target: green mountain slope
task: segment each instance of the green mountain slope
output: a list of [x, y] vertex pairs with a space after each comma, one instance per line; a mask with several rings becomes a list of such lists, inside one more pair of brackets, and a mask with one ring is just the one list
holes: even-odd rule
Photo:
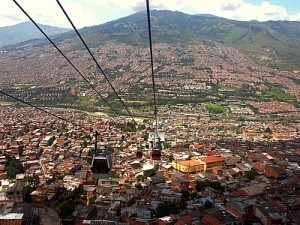
[[[260, 64], [283, 70], [300, 70], [300, 22], [284, 21], [276, 21], [260, 22], [254, 21], [246, 22], [230, 20], [218, 17], [203, 15], [190, 15], [178, 12], [164, 10], [160, 11], [153, 10], [151, 14], [153, 43], [164, 42], [173, 44], [180, 43], [196, 44], [203, 43], [210, 44], [217, 42], [235, 47], [253, 59]], [[130, 16], [126, 17], [97, 26], [87, 27], [80, 30], [81, 33], [90, 47], [96, 47], [103, 44], [112, 43], [124, 43], [136, 46], [148, 46], [148, 32], [147, 27], [146, 12], [139, 12]], [[55, 37], [55, 42], [70, 42], [69, 51], [76, 50], [82, 46], [79, 40], [74, 32], [68, 32]], [[26, 43], [26, 46], [34, 46], [48, 44], [46, 41], [38, 41], [34, 42]], [[13, 47], [19, 49], [25, 46], [20, 44]]]
[[[276, 21], [260, 22], [254, 21], [246, 22], [229, 20], [223, 18], [204, 15], [189, 15], [185, 13], [162, 10], [164, 11], [151, 11], [153, 42], [165, 42], [175, 44], [178, 42], [183, 43], [197, 43], [200, 41], [207, 41], [211, 40], [221, 43], [227, 44], [236, 48], [250, 57], [260, 64], [284, 70], [300, 70], [300, 22], [286, 21]], [[101, 25], [92, 27], [86, 28], [81, 31], [92, 46], [96, 46], [108, 42], [125, 43], [135, 45], [148, 45], [148, 40], [146, 12], [140, 12], [133, 15]]]

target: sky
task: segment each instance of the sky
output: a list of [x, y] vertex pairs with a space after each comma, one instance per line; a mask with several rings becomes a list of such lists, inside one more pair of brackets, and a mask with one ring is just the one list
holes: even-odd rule
[[[254, 20], [262, 21], [275, 20], [283, 20], [300, 21], [300, 0], [149, 0], [150, 4], [150, 9], [180, 11], [189, 14], [211, 14], [229, 19], [245, 21]], [[87, 26], [91, 26], [100, 24], [130, 15], [136, 12], [146, 10], [146, 0], [59, 0], [77, 28], [81, 28]], [[37, 23], [61, 27], [71, 27], [55, 0], [16, 0]], [[13, 0], [0, 0], [1, 4], [0, 11], [0, 27], [14, 25], [29, 20], [17, 6]]]

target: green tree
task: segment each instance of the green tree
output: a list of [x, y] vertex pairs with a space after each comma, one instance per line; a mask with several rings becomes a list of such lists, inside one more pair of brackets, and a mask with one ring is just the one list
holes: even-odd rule
[[188, 190], [185, 190], [181, 191], [182, 196], [181, 194], [181, 200], [184, 201], [189, 201], [191, 196], [189, 191]]
[[61, 132], [65, 132], [66, 130], [66, 124], [64, 122], [61, 126]]
[[90, 198], [89, 199], [89, 205], [95, 204], [94, 203], [96, 199], [96, 197], [94, 196]]
[[171, 162], [173, 162], [174, 158], [172, 155], [168, 157], [168, 161]]
[[131, 189], [132, 188], [132, 184], [128, 183], [124, 184], [124, 187], [127, 189]]
[[146, 177], [150, 177], [155, 175], [156, 174], [155, 170], [148, 170], [144, 171], [144, 176]]
[[71, 199], [68, 200], [60, 204], [57, 209], [58, 211], [59, 217], [62, 219], [64, 219], [70, 216], [71, 216], [71, 215], [75, 209], [75, 205], [73, 200]]
[[210, 187], [216, 190], [219, 190], [224, 191], [225, 189], [221, 184], [220, 182], [214, 181], [204, 180], [206, 181], [196, 181], [196, 190], [199, 192], [204, 191], [206, 187]]
[[200, 196], [196, 193], [198, 192], [194, 192], [192, 193], [191, 194], [191, 199], [196, 199]]
[[7, 163], [9, 164], [5, 167], [5, 171], [7, 171], [9, 177], [12, 178], [16, 178], [16, 175], [22, 173], [26, 172], [25, 171], [24, 167], [22, 165], [19, 160], [14, 157], [10, 158], [9, 156]]
[[21, 146], [18, 148], [18, 152], [19, 156], [22, 156], [23, 154], [24, 148], [25, 147]]
[[138, 175], [137, 177], [138, 181], [144, 181], [146, 178], [146, 176], [142, 175]]
[[167, 206], [166, 203], [160, 203], [156, 209], [155, 212], [157, 218], [164, 217], [164, 216], [168, 216], [170, 212], [170, 208], [168, 204]]
[[31, 202], [32, 200], [31, 196], [30, 194], [38, 187], [39, 181], [39, 177], [37, 176], [33, 177], [29, 176], [25, 176], [22, 180], [23, 184], [24, 182], [25, 188], [25, 201], [27, 202]]
[[258, 174], [256, 171], [252, 170], [246, 173], [246, 178], [248, 178], [250, 180], [254, 180], [255, 176], [259, 175]]
[[156, 217], [158, 218], [170, 215], [171, 214], [176, 214], [180, 213], [180, 208], [181, 208], [180, 206], [166, 203], [160, 203], [156, 209], [155, 212]]
[[208, 209], [213, 207], [213, 203], [209, 202], [211, 201], [206, 200], [204, 204], [205, 205], [205, 209]]
[[216, 182], [209, 182], [209, 186], [214, 189], [217, 190], [225, 191], [223, 190], [225, 190], [223, 186], [222, 186], [220, 182], [214, 181]]
[[195, 187], [198, 193], [199, 192], [204, 191], [207, 186], [206, 182], [204, 181], [196, 181], [196, 186]]
[[140, 191], [142, 187], [141, 183], [136, 183], [135, 186], [135, 188], [139, 189]]
[[171, 142], [166, 141], [164, 144], [164, 147], [167, 149], [172, 147]]
[[272, 130], [268, 127], [267, 127], [264, 132], [269, 133], [267, 134], [272, 134]]
[[120, 205], [118, 205], [116, 209], [116, 215], [119, 216], [121, 215], [121, 209], [122, 209]]

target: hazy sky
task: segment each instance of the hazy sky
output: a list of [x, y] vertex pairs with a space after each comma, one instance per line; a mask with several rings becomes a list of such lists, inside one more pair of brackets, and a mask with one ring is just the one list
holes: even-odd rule
[[[300, 21], [300, 0], [150, 0], [150, 9], [166, 9], [179, 11], [190, 14], [211, 14], [230, 19], [247, 21], [252, 20], [266, 21], [267, 20], [293, 20]], [[145, 0], [59, 0], [62, 4], [77, 28], [101, 24], [113, 20], [132, 14], [138, 11], [146, 11], [146, 5]], [[64, 16], [55, 0], [18, 0], [19, 4], [26, 10], [35, 21], [39, 23], [63, 27], [71, 27]], [[0, 13], [0, 27], [12, 25], [28, 20], [19, 8], [15, 4], [12, 0], [0, 0], [1, 4]]]

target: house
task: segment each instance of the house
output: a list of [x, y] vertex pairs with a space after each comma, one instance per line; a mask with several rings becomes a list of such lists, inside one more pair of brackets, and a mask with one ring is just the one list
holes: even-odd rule
[[151, 210], [149, 209], [137, 208], [133, 208], [127, 207], [129, 208], [123, 208], [121, 211], [121, 221], [136, 225], [141, 225], [146, 224], [144, 225], [151, 224], [156, 224], [155, 221], [156, 220], [152, 218]]
[[151, 185], [155, 185], [163, 183], [165, 183], [165, 178], [162, 174], [158, 173], [156, 173], [156, 174], [152, 176], [147, 178], [149, 181]]
[[4, 150], [8, 149], [8, 145], [9, 146], [7, 142], [1, 141], [0, 142], [0, 150], [2, 153], [3, 155], [4, 151]]
[[36, 215], [34, 213], [32, 205], [23, 203], [21, 204], [14, 202], [5, 202], [0, 203], [0, 224], [7, 225], [19, 225], [26, 224], [31, 225], [36, 224], [37, 220], [38, 220]]
[[236, 166], [239, 170], [239, 172], [240, 170], [243, 176], [244, 176], [251, 171], [252, 168], [251, 167], [249, 164], [237, 163]]
[[244, 222], [246, 217], [246, 213], [243, 206], [240, 202], [233, 201], [231, 202], [226, 203], [225, 207], [228, 212], [229, 212], [238, 218], [242, 221]]
[[204, 210], [203, 219], [203, 223], [209, 225], [211, 224], [216, 225], [232, 225], [241, 224], [241, 222], [238, 218], [234, 216], [230, 213], [223, 209], [216, 207], [215, 207], [208, 209]]
[[30, 194], [33, 200], [34, 206], [37, 207], [44, 207], [44, 205], [50, 205], [57, 201], [57, 200], [63, 196], [64, 190], [63, 185], [62, 185], [55, 183], [51, 183], [51, 184], [41, 187], [37, 189]]
[[3, 184], [2, 187], [3, 185], [2, 191], [4, 195], [3, 201], [8, 202], [23, 202], [25, 197], [25, 188], [24, 183], [17, 181], [18, 182], [7, 184], [9, 185], [4, 185], [6, 186], [5, 189]]
[[72, 214], [72, 215], [74, 218], [76, 223], [81, 223], [85, 220], [87, 220], [91, 218], [97, 214], [97, 210], [95, 205], [89, 205], [81, 208], [77, 208]]
[[236, 191], [237, 195], [242, 196], [255, 197], [264, 195], [266, 191], [267, 184], [263, 183], [259, 183], [257, 184], [253, 184], [246, 187], [240, 188]]
[[167, 203], [177, 203], [178, 205], [179, 201], [180, 203], [181, 197], [182, 194], [178, 192], [173, 191], [169, 189], [164, 189], [160, 192], [159, 199], [159, 200]]
[[41, 145], [44, 146], [49, 146], [54, 142], [55, 138], [55, 136], [47, 136], [42, 140]]
[[286, 173], [285, 170], [279, 167], [271, 165], [266, 165], [265, 168], [265, 175], [268, 177], [272, 177], [276, 179], [283, 179], [286, 177]]
[[172, 179], [171, 183], [173, 191], [174, 190], [188, 190], [189, 188], [190, 180], [185, 178], [185, 177], [178, 173], [174, 173], [171, 178]]
[[286, 218], [287, 217], [283, 214], [276, 208], [272, 205], [272, 204], [268, 203], [264, 205], [254, 205], [254, 213], [257, 218], [259, 218], [264, 225], [279, 224], [284, 224]]
[[160, 166], [159, 164], [159, 169], [158, 169], [160, 172], [161, 173], [165, 176], [167, 176], [169, 172], [173, 171], [173, 168], [171, 164], [161, 164]]

